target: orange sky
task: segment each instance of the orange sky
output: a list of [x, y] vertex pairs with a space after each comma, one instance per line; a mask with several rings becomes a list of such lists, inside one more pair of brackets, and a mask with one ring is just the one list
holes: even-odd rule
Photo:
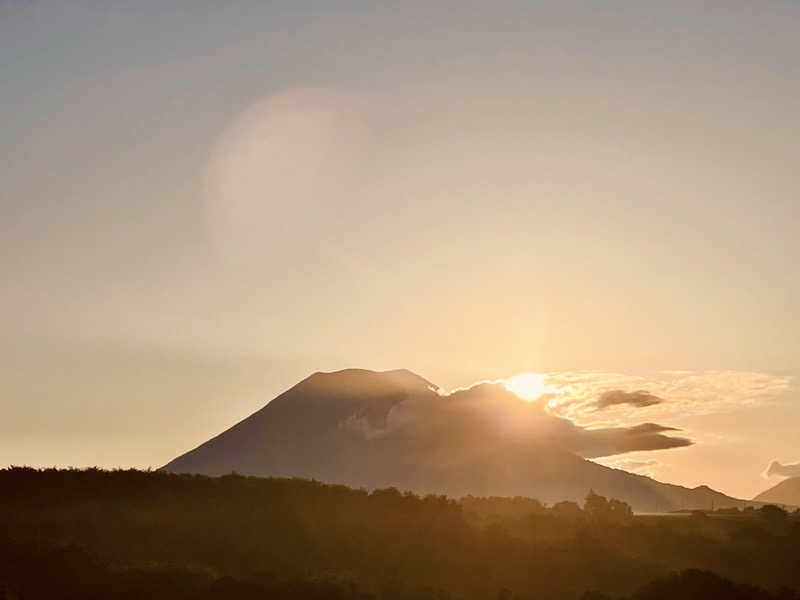
[[656, 419], [685, 430], [695, 446], [626, 457], [625, 465], [670, 481], [749, 496], [770, 484], [758, 475], [769, 460], [796, 461], [800, 362], [800, 236], [800, 206], [794, 157], [800, 154], [797, 113], [800, 9], [795, 3], [707, 2], [508, 2], [498, 5], [443, 2], [237, 2], [228, 6], [110, 2], [101, 7], [4, 3], [0, 11], [0, 72], [0, 223], [0, 411], [0, 464], [154, 466], [225, 428], [313, 371], [346, 367], [409, 368], [447, 388], [528, 372], [545, 373], [559, 386], [575, 372], [593, 372], [581, 393], [646, 389], [665, 402], [631, 411], [617, 406], [602, 415], [613, 424]]

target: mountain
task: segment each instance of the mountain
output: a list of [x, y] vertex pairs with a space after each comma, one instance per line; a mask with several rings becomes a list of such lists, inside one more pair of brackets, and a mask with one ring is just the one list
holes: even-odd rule
[[639, 512], [740, 507], [746, 503], [702, 486], [692, 489], [658, 482], [650, 478], [600, 465], [580, 457], [612, 447], [627, 448], [638, 438], [646, 445], [665, 440], [667, 448], [680, 438], [663, 437], [662, 432], [668, 429], [650, 423], [627, 429], [585, 430], [567, 420], [549, 415], [541, 404], [524, 401], [497, 383], [485, 383], [444, 395], [431, 382], [407, 370], [379, 372], [357, 369], [328, 373], [314, 373], [235, 426], [163, 466], [166, 471], [220, 475], [234, 471], [246, 475], [307, 478], [369, 489], [391, 487], [427, 494], [534, 497], [549, 504], [563, 500], [582, 501], [589, 490], [626, 501]]
[[754, 500], [759, 502], [784, 505], [800, 506], [800, 477], [792, 477], [781, 482], [755, 497]]

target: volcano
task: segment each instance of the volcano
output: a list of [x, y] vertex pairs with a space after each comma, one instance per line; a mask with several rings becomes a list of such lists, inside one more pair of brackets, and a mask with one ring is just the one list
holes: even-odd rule
[[563, 500], [582, 501], [589, 490], [627, 502], [638, 512], [739, 507], [749, 504], [703, 486], [691, 489], [597, 464], [585, 457], [627, 451], [632, 448], [684, 446], [688, 441], [663, 435], [672, 429], [649, 423], [626, 429], [586, 430], [567, 420], [548, 414], [541, 403], [524, 401], [499, 383], [485, 383], [443, 395], [433, 383], [407, 370], [378, 372], [351, 368], [337, 372], [313, 374], [266, 404], [263, 408], [227, 430], [162, 467], [166, 471], [216, 476], [229, 473], [268, 477], [300, 477], [370, 489], [393, 487], [421, 494], [445, 494], [451, 496], [529, 496], [550, 504]]

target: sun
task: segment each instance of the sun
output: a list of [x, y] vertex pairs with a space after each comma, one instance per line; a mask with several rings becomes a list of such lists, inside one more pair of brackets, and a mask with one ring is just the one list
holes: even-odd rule
[[504, 380], [504, 384], [507, 389], [526, 401], [532, 401], [545, 394], [558, 392], [556, 388], [545, 384], [545, 375], [534, 373], [525, 373], [508, 378]]

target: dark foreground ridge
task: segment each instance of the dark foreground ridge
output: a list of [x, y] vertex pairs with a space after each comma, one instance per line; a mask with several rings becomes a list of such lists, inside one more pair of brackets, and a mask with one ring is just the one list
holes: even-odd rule
[[[528, 496], [552, 503], [562, 500], [582, 501], [590, 489], [625, 501], [638, 512], [661, 512], [685, 509], [739, 508], [759, 503], [732, 498], [705, 486], [691, 489], [608, 467], [587, 460], [575, 450], [584, 442], [577, 438], [582, 432], [569, 421], [546, 414], [541, 405], [523, 401], [500, 384], [484, 384], [443, 396], [431, 382], [407, 370], [376, 372], [358, 368], [329, 373], [315, 373], [266, 404], [263, 408], [226, 431], [163, 466], [166, 471], [217, 476], [232, 472], [265, 477], [301, 477], [372, 489], [394, 486], [421, 494]], [[646, 424], [626, 430], [607, 430], [608, 438], [625, 445], [634, 439], [665, 448], [691, 442], [662, 435], [667, 428]], [[508, 435], [498, 423], [504, 419], [515, 423], [526, 422], [528, 434]], [[607, 453], [628, 451], [634, 448], [622, 448]]]
[[21, 600], [127, 598], [186, 600], [335, 598], [368, 600], [521, 599], [554, 600], [620, 598], [655, 600], [678, 598], [753, 600], [800, 600], [789, 588], [800, 589], [800, 515], [774, 507], [672, 516], [635, 516], [626, 504], [591, 494], [582, 506], [566, 501], [547, 507], [531, 498], [420, 497], [391, 488], [371, 492], [299, 479], [267, 479], [229, 475], [217, 478], [138, 471], [12, 469], [0, 470], [0, 598]]

